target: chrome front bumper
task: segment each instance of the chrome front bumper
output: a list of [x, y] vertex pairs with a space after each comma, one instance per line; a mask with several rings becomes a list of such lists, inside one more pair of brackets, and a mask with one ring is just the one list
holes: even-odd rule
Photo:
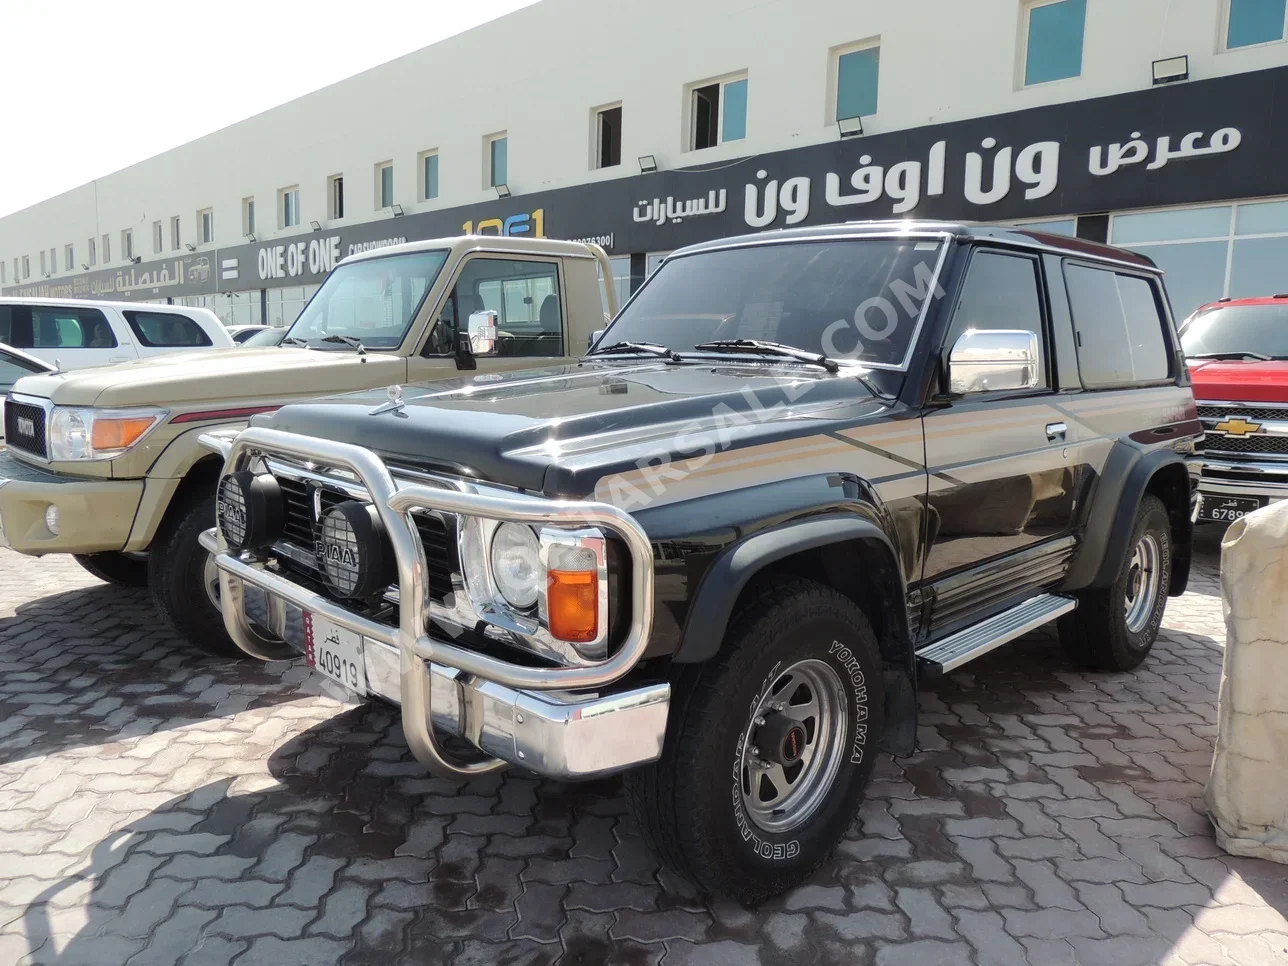
[[[1189, 460], [1189, 469], [1192, 480], [1196, 482], [1200, 499], [1205, 495], [1215, 497], [1265, 497], [1271, 502], [1288, 499], [1288, 462], [1227, 460], [1206, 458]], [[1214, 472], [1224, 474], [1217, 477]]]
[[[276, 455], [351, 472], [361, 481], [384, 525], [397, 562], [400, 620], [397, 628], [374, 622], [270, 570], [248, 555], [230, 552], [216, 528], [201, 537], [220, 571], [221, 610], [228, 633], [245, 652], [265, 660], [284, 658], [302, 649], [302, 612], [307, 610], [361, 636], [370, 690], [401, 705], [404, 730], [413, 754], [436, 775], [466, 779], [513, 764], [563, 779], [587, 778], [618, 771], [656, 759], [662, 750], [670, 691], [665, 683], [604, 694], [639, 662], [651, 633], [653, 601], [652, 548], [645, 533], [628, 514], [605, 504], [560, 502], [520, 496], [396, 482], [377, 456], [361, 447], [255, 427], [232, 439], [208, 436], [201, 441], [225, 456], [225, 474], [241, 469], [258, 455]], [[502, 661], [427, 635], [428, 597], [425, 557], [410, 514], [420, 508], [520, 522], [599, 526], [614, 531], [631, 555], [630, 633], [609, 659], [585, 666], [545, 668]], [[442, 749], [434, 734], [438, 729], [468, 740], [483, 754], [482, 760], [461, 760]], [[252, 620], [285, 643], [274, 645], [252, 629]]]

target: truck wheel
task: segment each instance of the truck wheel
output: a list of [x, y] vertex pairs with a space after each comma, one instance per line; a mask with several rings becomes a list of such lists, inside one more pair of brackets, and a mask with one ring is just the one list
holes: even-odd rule
[[1071, 659], [1090, 670], [1127, 671], [1139, 665], [1153, 646], [1164, 614], [1171, 577], [1171, 529], [1167, 511], [1160, 498], [1147, 494], [1142, 500], [1118, 575], [1111, 587], [1087, 589], [1078, 594], [1079, 607], [1057, 623], [1061, 641]]
[[148, 556], [148, 583], [157, 608], [174, 630], [206, 653], [223, 657], [245, 656], [228, 635], [208, 584], [207, 565], [209, 554], [198, 542], [200, 534], [215, 524], [215, 494], [203, 493], [175, 506], [154, 540]]
[[117, 552], [102, 552], [89, 554], [77, 554], [73, 557], [83, 568], [96, 577], [106, 582], [122, 586], [139, 587], [146, 586], [148, 581], [146, 559]]
[[663, 755], [657, 762], [626, 776], [628, 793], [641, 831], [660, 859], [700, 887], [752, 905], [803, 881], [824, 861], [855, 818], [875, 762], [883, 721], [883, 669], [876, 640], [866, 616], [852, 601], [828, 587], [799, 577], [770, 580], [756, 589], [732, 621], [719, 655], [707, 663], [682, 668], [674, 689]]

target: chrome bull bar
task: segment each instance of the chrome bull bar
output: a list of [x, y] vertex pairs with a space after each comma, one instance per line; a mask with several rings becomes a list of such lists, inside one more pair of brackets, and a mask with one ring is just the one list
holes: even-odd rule
[[[434, 775], [464, 780], [504, 768], [508, 763], [496, 757], [467, 762], [454, 758], [440, 747], [432, 728], [430, 662], [514, 689], [538, 691], [574, 691], [606, 687], [624, 677], [640, 660], [651, 636], [653, 608], [653, 554], [647, 535], [630, 514], [608, 504], [487, 493], [398, 483], [377, 455], [361, 446], [252, 426], [233, 439], [205, 435], [202, 443], [225, 456], [224, 475], [244, 469], [256, 456], [284, 456], [354, 473], [365, 487], [387, 533], [395, 557], [399, 589], [399, 624], [396, 630], [361, 617], [289, 580], [250, 565], [229, 549], [216, 529], [215, 560], [220, 572], [221, 608], [228, 633], [244, 652], [264, 660], [281, 659], [281, 651], [265, 648], [265, 641], [253, 631], [244, 609], [243, 580], [258, 586], [269, 593], [318, 612], [351, 631], [378, 640], [394, 639], [399, 652], [402, 721], [411, 751]], [[429, 597], [426, 558], [410, 514], [417, 509], [533, 524], [604, 527], [622, 540], [631, 555], [631, 611], [628, 636], [608, 660], [581, 667], [534, 668], [495, 658], [427, 636]]]

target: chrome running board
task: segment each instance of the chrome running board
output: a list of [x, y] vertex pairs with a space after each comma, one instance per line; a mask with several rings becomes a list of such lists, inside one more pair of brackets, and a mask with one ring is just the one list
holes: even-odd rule
[[1051, 594], [1044, 594], [1029, 599], [1016, 606], [936, 642], [917, 652], [918, 669], [921, 674], [934, 677], [953, 670], [1075, 609], [1078, 604], [1074, 598]]

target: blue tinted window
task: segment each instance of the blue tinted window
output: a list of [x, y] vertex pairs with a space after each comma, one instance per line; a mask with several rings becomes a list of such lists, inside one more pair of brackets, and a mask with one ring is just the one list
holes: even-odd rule
[[875, 114], [877, 110], [878, 96], [880, 47], [873, 47], [842, 54], [838, 60], [837, 101], [836, 120]]
[[1025, 79], [1025, 84], [1030, 85], [1079, 76], [1081, 72], [1085, 22], [1086, 0], [1057, 0], [1059, 1], [1030, 7]]
[[747, 91], [747, 80], [743, 79], [725, 84], [723, 112], [722, 141], [731, 141], [744, 139], [746, 135]]
[[508, 173], [507, 169], [508, 139], [504, 137], [494, 139], [490, 143], [490, 185], [495, 186], [507, 184]]
[[1227, 47], [1234, 48], [1276, 41], [1283, 39], [1285, 23], [1285, 0], [1230, 0], [1230, 12], [1227, 36]]
[[423, 185], [424, 196], [426, 200], [433, 199], [438, 197], [439, 162], [438, 155], [434, 154], [425, 156], [424, 160]]

